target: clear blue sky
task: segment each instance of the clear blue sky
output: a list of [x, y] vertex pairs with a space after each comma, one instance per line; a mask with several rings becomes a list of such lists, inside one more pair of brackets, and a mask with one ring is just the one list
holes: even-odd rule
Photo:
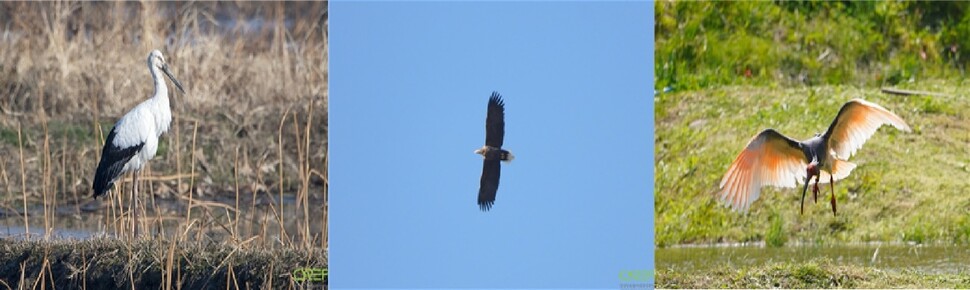
[[[653, 4], [649, 2], [332, 2], [330, 6], [330, 210], [330, 286], [334, 288], [619, 288], [621, 270], [653, 270]], [[483, 145], [487, 98], [493, 90], [503, 94], [506, 104], [506, 146], [517, 158], [510, 164], [504, 164], [497, 199], [491, 211], [481, 212], [476, 202], [483, 159], [472, 152]]]

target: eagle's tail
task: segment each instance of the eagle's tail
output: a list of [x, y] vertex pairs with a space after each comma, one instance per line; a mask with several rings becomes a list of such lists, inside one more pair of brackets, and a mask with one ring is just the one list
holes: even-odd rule
[[507, 163], [509, 163], [514, 159], [514, 155], [509, 151], [505, 150], [502, 150], [501, 159], [503, 161]]

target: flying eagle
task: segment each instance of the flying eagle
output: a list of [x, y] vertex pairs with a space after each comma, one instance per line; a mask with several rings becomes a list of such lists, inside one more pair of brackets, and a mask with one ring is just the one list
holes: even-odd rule
[[488, 211], [494, 203], [499, 183], [501, 167], [501, 161], [510, 162], [515, 158], [509, 151], [502, 148], [504, 137], [504, 102], [501, 96], [497, 92], [493, 92], [489, 99], [486, 123], [486, 136], [485, 145], [474, 152], [483, 156], [483, 169], [478, 197], [478, 204], [482, 211]]

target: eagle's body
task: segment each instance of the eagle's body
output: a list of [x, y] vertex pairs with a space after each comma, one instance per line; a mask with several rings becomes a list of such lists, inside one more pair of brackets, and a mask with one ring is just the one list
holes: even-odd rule
[[485, 145], [474, 152], [483, 156], [483, 169], [478, 197], [478, 204], [481, 210], [485, 211], [489, 210], [494, 203], [501, 173], [501, 162], [509, 162], [515, 158], [509, 151], [502, 148], [504, 137], [504, 102], [501, 97], [497, 92], [493, 92], [488, 103], [488, 110], [486, 120], [486, 140]]
[[485, 160], [491, 160], [510, 161], [514, 158], [509, 151], [499, 148], [486, 145], [476, 151], [476, 153], [482, 155]]

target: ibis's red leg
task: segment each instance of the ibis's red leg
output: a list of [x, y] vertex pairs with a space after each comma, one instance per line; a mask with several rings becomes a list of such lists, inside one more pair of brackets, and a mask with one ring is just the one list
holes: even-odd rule
[[833, 214], [835, 217], [836, 213], [836, 200], [834, 188], [834, 179], [830, 173], [830, 183], [832, 190], [831, 199], [831, 203], [833, 211]]

